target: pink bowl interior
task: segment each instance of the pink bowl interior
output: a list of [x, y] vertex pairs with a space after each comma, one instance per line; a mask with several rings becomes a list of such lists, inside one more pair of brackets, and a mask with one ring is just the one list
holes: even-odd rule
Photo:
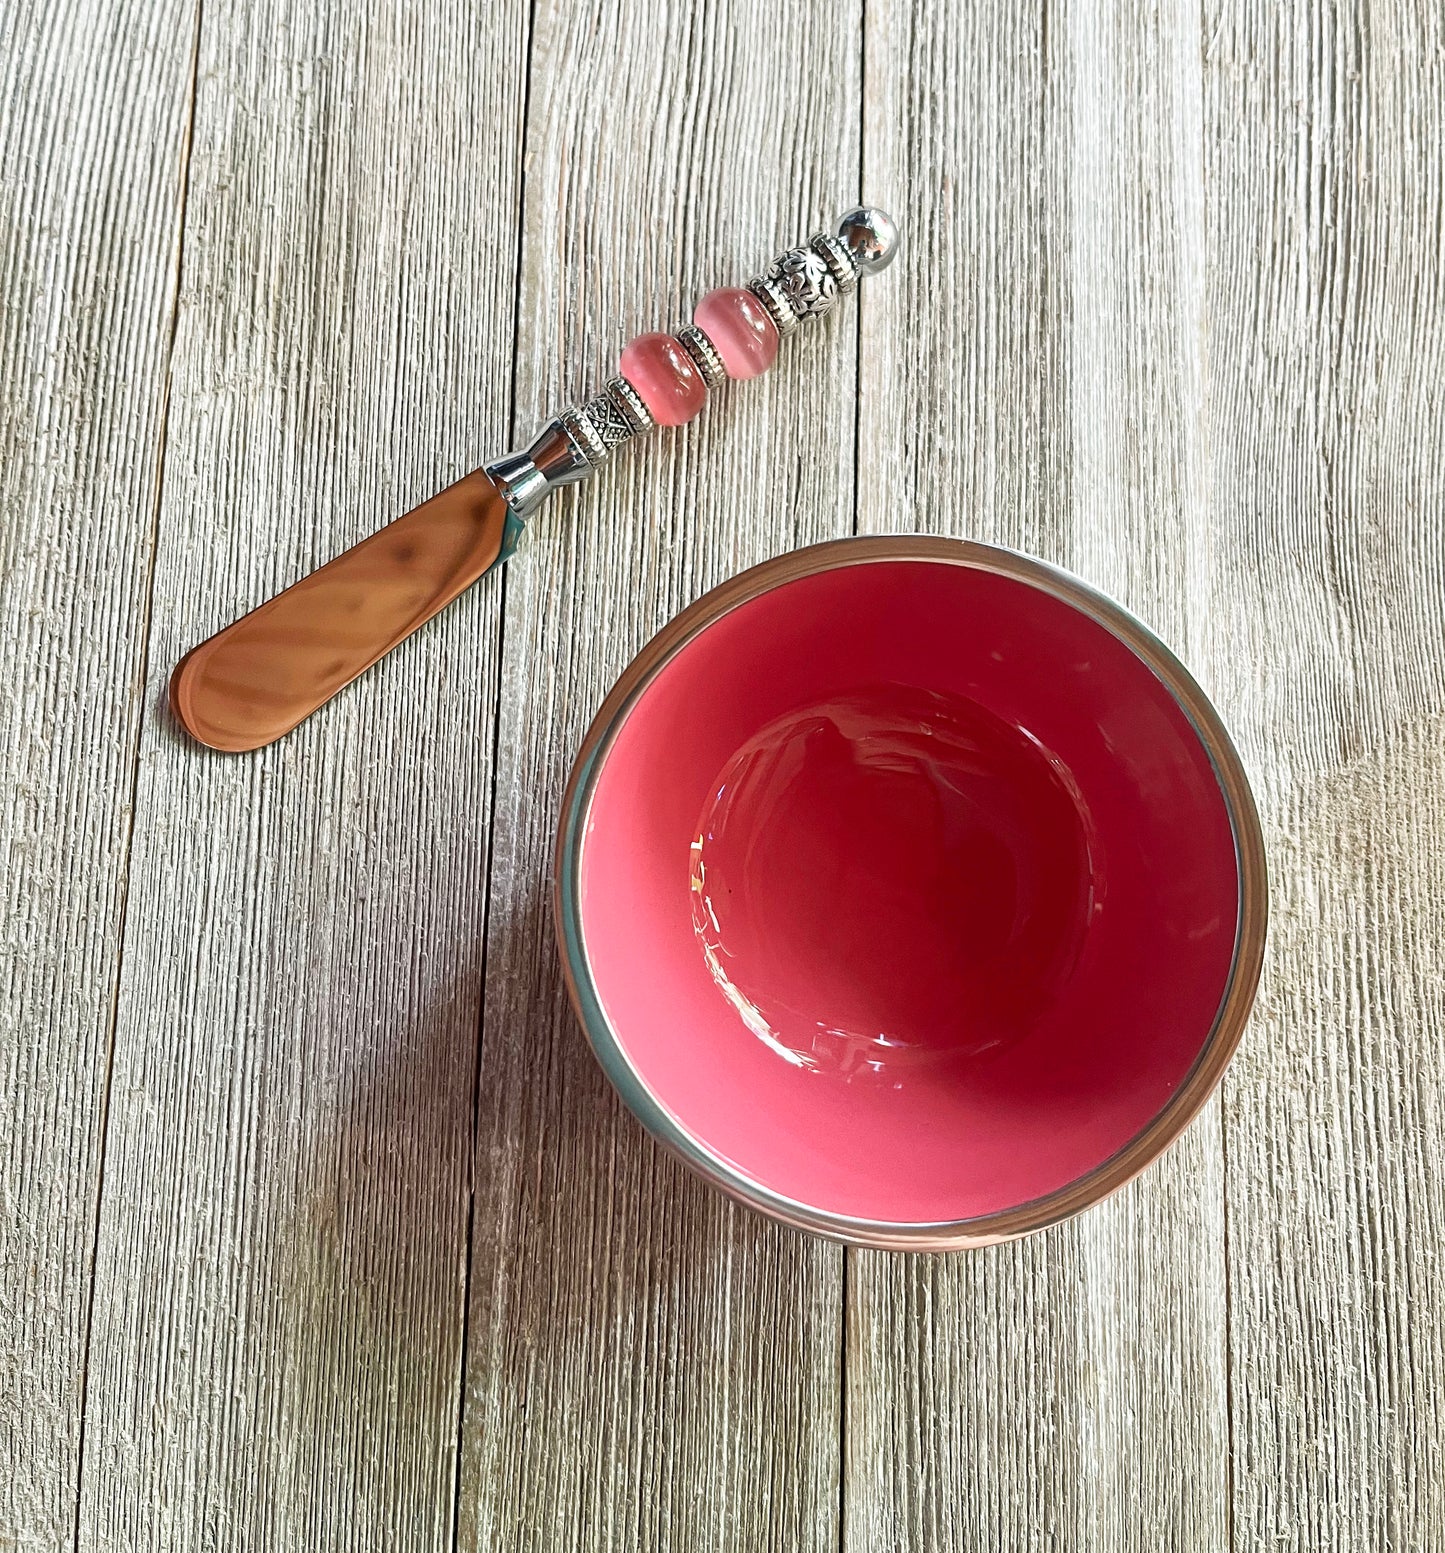
[[1240, 902], [1231, 819], [1206, 749], [1168, 690], [1131, 648], [1081, 610], [1029, 582], [972, 565], [894, 559], [842, 566], [789, 581], [723, 615], [682, 648], [643, 690], [603, 754], [584, 827], [578, 874], [580, 931], [599, 1005], [640, 1081], [695, 1143], [761, 1187], [830, 1214], [891, 1224], [957, 1222], [1046, 1197], [1103, 1164], [1152, 1122], [1190, 1071], [1210, 1034], [1230, 976]]

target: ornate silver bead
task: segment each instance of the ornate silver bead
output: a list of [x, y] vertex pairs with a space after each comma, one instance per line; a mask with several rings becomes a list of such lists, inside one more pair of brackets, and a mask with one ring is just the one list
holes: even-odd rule
[[697, 368], [706, 386], [711, 390], [726, 381], [727, 375], [721, 357], [713, 343], [703, 331], [692, 323], [677, 329], [675, 336]]
[[838, 286], [840, 295], [850, 295], [856, 287], [859, 273], [851, 254], [839, 239], [826, 233], [818, 233], [811, 238], [809, 245], [823, 260]]
[[635, 435], [635, 428], [615, 399], [609, 392], [603, 392], [582, 407], [581, 413], [608, 453]]
[[838, 238], [862, 273], [875, 274], [886, 268], [896, 255], [900, 243], [896, 225], [886, 213], [874, 207], [859, 207], [847, 212], [840, 218], [837, 229]]
[[620, 375], [608, 380], [607, 393], [630, 425], [634, 436], [644, 434], [653, 429], [655, 422], [650, 412], [632, 384]]
[[799, 318], [785, 294], [769, 275], [755, 278], [747, 283], [747, 288], [762, 304], [777, 328], [781, 339], [785, 339], [796, 329]]
[[796, 248], [780, 256], [768, 274], [768, 278], [778, 287], [799, 319], [820, 317], [830, 310], [838, 297], [838, 284], [823, 258], [809, 248]]
[[605, 463], [609, 455], [612, 444], [608, 442], [594, 421], [591, 404], [586, 406], [564, 410], [558, 418], [568, 435], [576, 445], [588, 464], [595, 468]]

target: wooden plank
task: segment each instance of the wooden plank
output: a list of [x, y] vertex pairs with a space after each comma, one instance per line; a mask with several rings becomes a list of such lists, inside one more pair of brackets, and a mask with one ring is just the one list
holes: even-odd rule
[[[912, 220], [901, 277], [865, 298], [860, 453], [861, 527], [949, 532], [1011, 544], [1066, 564], [1132, 606], [1189, 657], [1200, 635], [1191, 604], [1210, 547], [1202, 491], [1205, 434], [1199, 418], [1203, 306], [1199, 18], [1196, 10], [1085, 4], [1025, 11], [870, 4], [864, 174], [869, 188]], [[948, 1259], [856, 1255], [849, 1266], [845, 1547], [851, 1549], [1221, 1548], [1228, 1541], [1223, 1176], [1218, 1108], [1211, 1106], [1171, 1154], [1113, 1201], [1026, 1243]]]
[[[688, 600], [748, 564], [800, 543], [847, 532], [852, 522], [856, 317], [848, 308], [788, 343], [773, 374], [725, 394], [687, 431], [656, 434], [542, 517], [508, 572], [501, 746], [479, 1116], [460, 1538], [465, 1549], [837, 1548], [842, 1252], [737, 1210], [661, 1155], [609, 1091], [568, 1009], [558, 973], [547, 900], [561, 790], [571, 758], [606, 689], [647, 636]], [[539, 6], [533, 59], [518, 387], [519, 432], [601, 384], [630, 333], [677, 323], [711, 285], [738, 283], [856, 199], [859, 124], [857, 15], [798, 4], [614, 7], [603, 22], [565, 6]]]
[[102, 4], [8, 4], [0, 12], [0, 521], [0, 1548], [61, 1548], [74, 1537], [88, 1310], [112, 1012], [125, 891], [166, 365], [174, 313], [178, 226], [192, 71], [194, 4], [183, 1], [122, 10]]
[[505, 441], [510, 392], [517, 204], [527, 16], [525, 4], [327, 7], [209, 0], [205, 8], [165, 482], [97, 1271], [80, 1546], [178, 1549], [448, 1546], [453, 1524], [468, 1189], [501, 594], [495, 578], [466, 597], [295, 734], [258, 756], [215, 757], [183, 741], [167, 723], [162, 694], [172, 663], [199, 638], [469, 468]]
[[1211, 502], [1218, 526], [1209, 575], [1210, 671], [1260, 783], [1273, 883], [1272, 945], [1255, 1028], [1226, 1084], [1237, 1547], [1438, 1547], [1445, 1522], [1445, 1333], [1439, 1246], [1445, 1229], [1445, 1064], [1440, 1037], [1445, 1025], [1445, 567], [1440, 514], [1445, 508], [1445, 290], [1439, 255], [1445, 177], [1438, 151], [1445, 128], [1445, 24], [1438, 7], [1404, 4], [1328, 9], [1215, 0], [1206, 6], [1209, 354], [1215, 440]]

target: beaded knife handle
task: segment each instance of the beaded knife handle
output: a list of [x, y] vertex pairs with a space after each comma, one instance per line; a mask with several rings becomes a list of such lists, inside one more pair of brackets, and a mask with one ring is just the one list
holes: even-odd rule
[[697, 307], [694, 322], [670, 334], [648, 333], [631, 342], [620, 356], [620, 373], [597, 398], [554, 417], [526, 450], [491, 462], [452, 485], [194, 648], [176, 667], [170, 683], [171, 704], [179, 722], [198, 742], [222, 751], [262, 748], [291, 730], [513, 551], [526, 521], [550, 491], [588, 476], [619, 444], [658, 425], [681, 425], [701, 411], [709, 390], [727, 379], [750, 379], [772, 366], [780, 342], [804, 320], [820, 317], [865, 274], [883, 270], [897, 252], [897, 232], [890, 218], [873, 208], [846, 212], [833, 235], [823, 234], [781, 256], [767, 273], [742, 287], [713, 291]]

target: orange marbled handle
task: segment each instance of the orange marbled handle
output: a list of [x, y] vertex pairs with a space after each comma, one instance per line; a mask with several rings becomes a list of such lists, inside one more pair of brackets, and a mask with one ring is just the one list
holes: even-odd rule
[[487, 474], [476, 470], [194, 648], [176, 667], [170, 685], [171, 704], [178, 720], [195, 739], [215, 749], [234, 752], [261, 748], [287, 733], [452, 600], [510, 551], [518, 524]]

